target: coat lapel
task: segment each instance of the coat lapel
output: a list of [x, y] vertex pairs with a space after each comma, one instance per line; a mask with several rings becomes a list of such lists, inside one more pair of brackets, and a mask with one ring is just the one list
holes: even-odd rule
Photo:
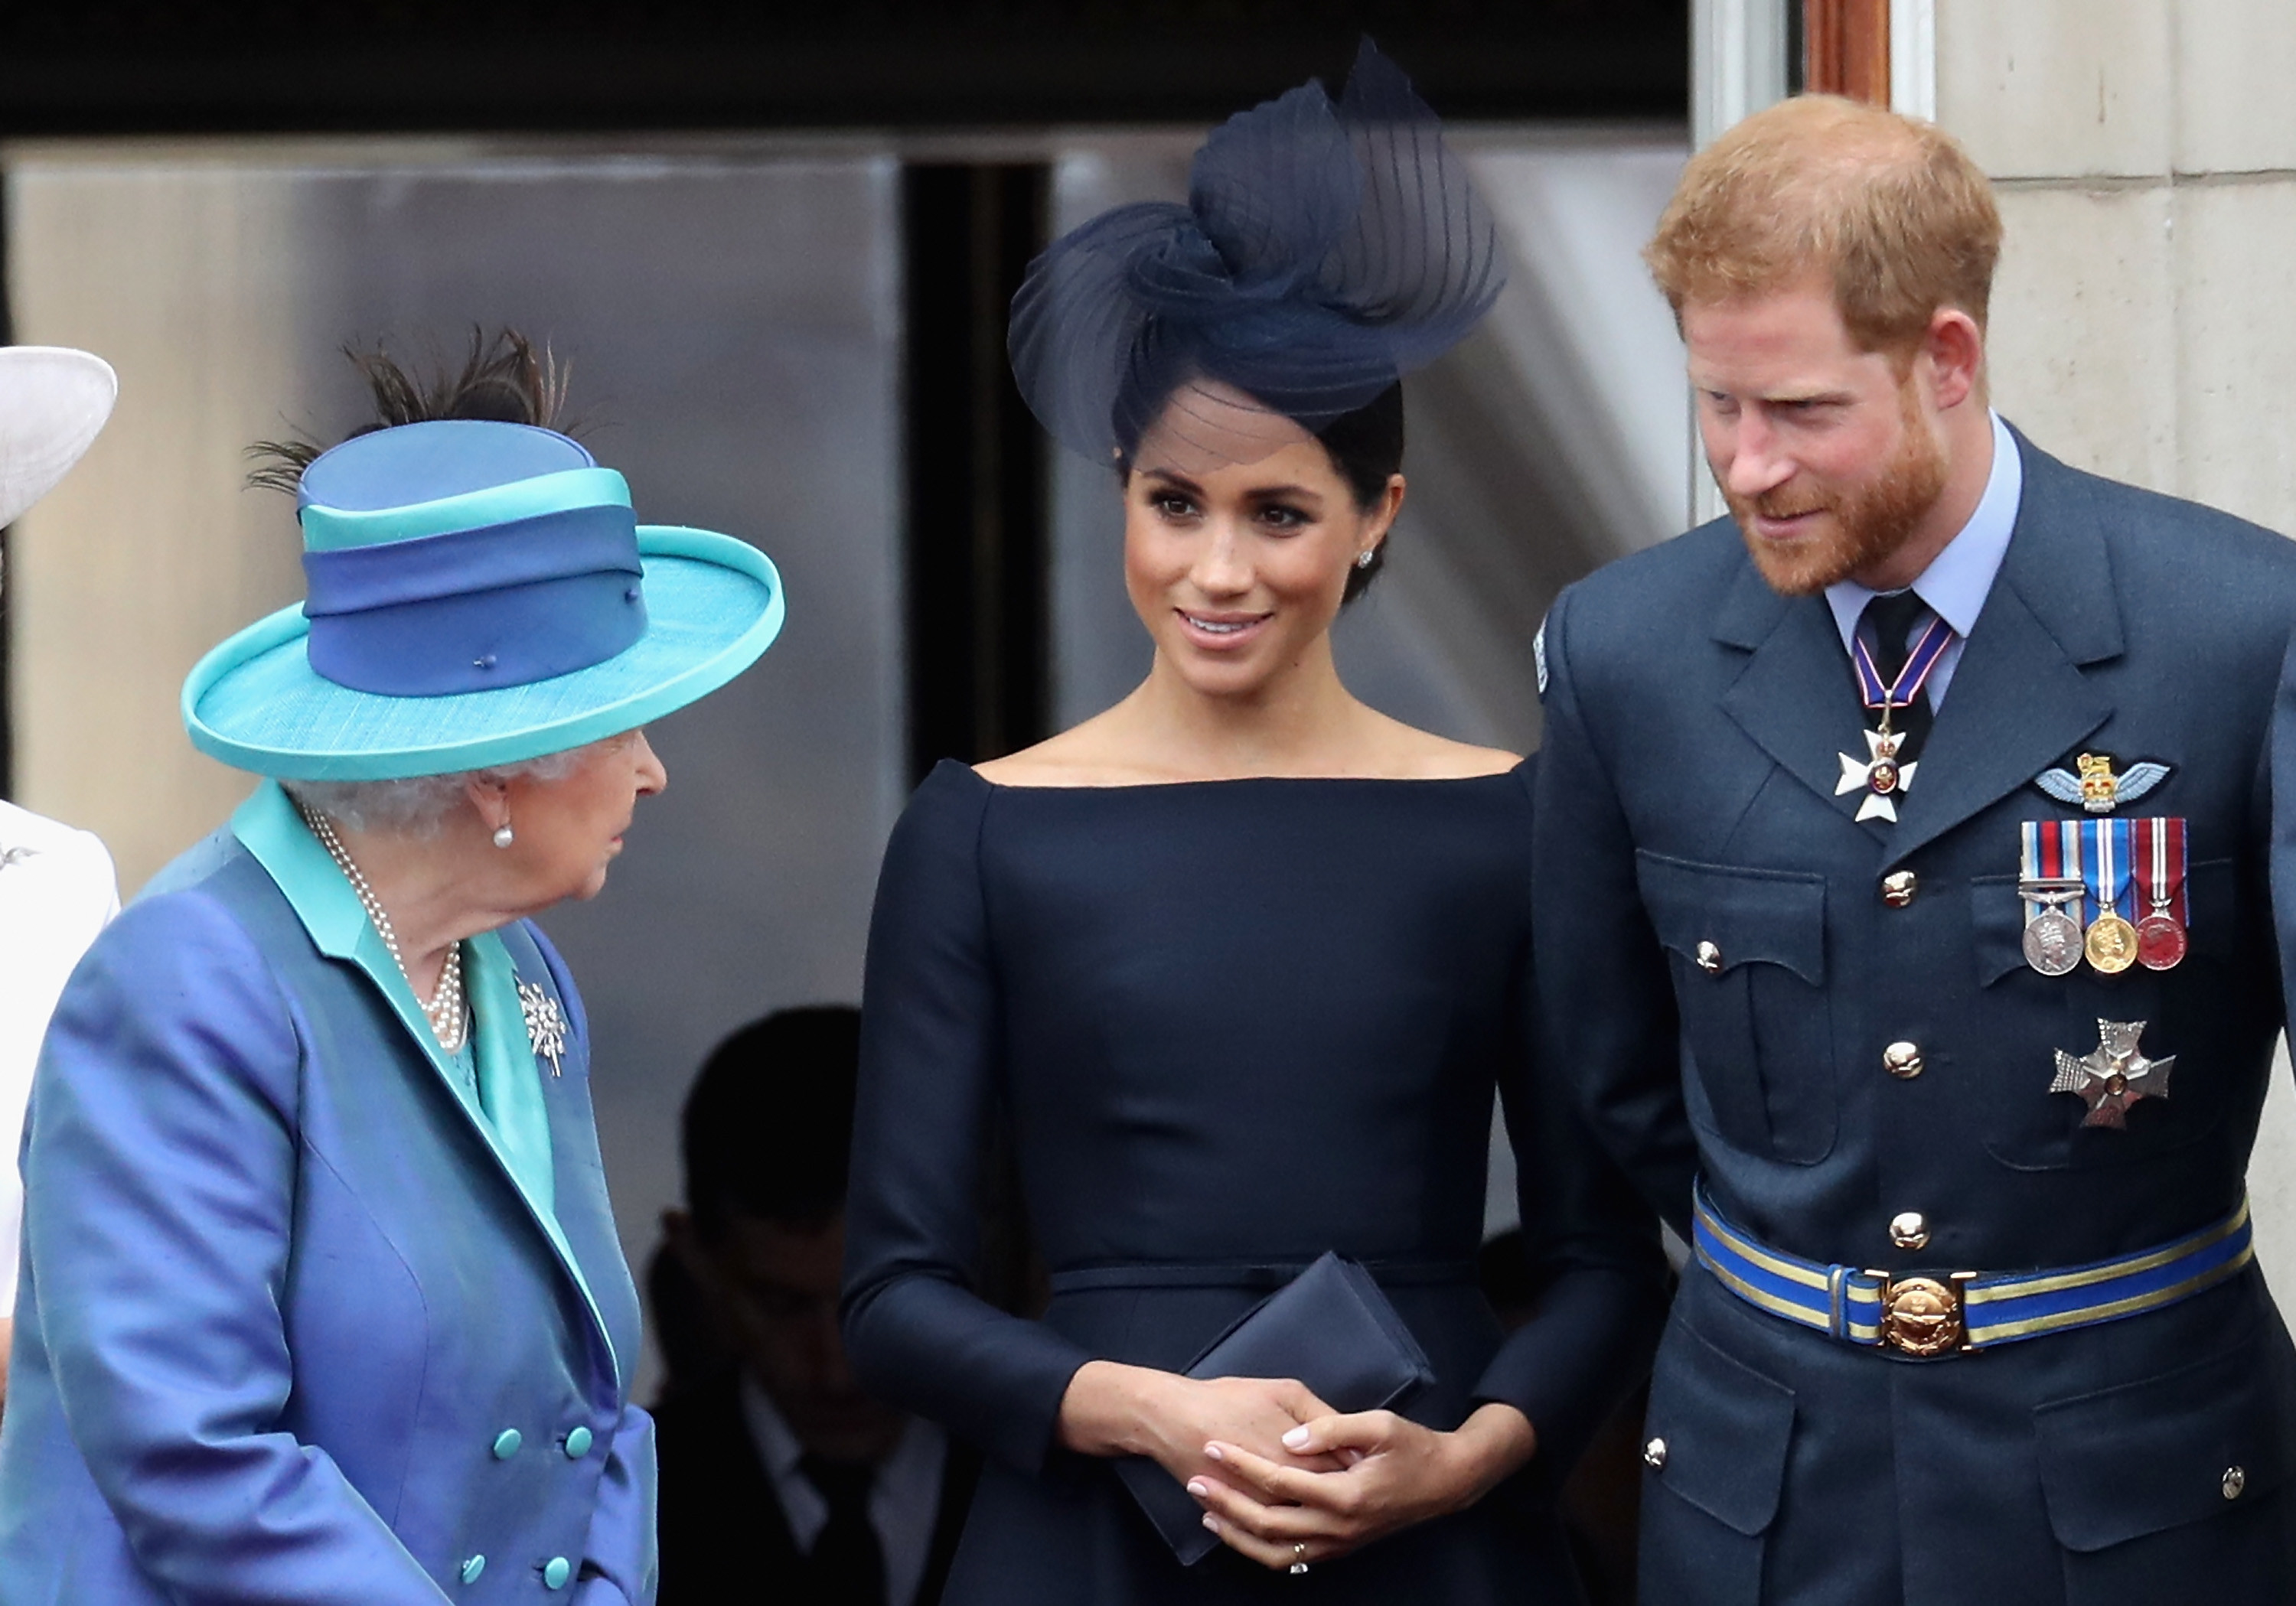
[[1866, 716], [1854, 687], [1837, 628], [1823, 596], [1784, 597], [1771, 591], [1750, 560], [1745, 560], [1718, 619], [1713, 635], [1726, 644], [1750, 651], [1751, 656], [1720, 700], [1725, 713], [1782, 766], [1830, 802], [1841, 773], [1839, 754], [1859, 750]]
[[[627, 1387], [636, 1356], [623, 1356], [615, 1341], [615, 1328], [601, 1302], [600, 1289], [612, 1287], [621, 1270], [619, 1236], [605, 1201], [582, 1044], [567, 1030], [560, 1069], [554, 1073], [546, 1060], [533, 1055], [522, 1012], [507, 1024], [533, 1063], [548, 1121], [549, 1142], [555, 1180], [552, 1206], [546, 1214], [536, 1209], [534, 1214], [581, 1293], [619, 1378]], [[541, 950], [523, 922], [513, 922], [496, 933], [513, 966], [517, 983], [537, 986], [559, 1007], [562, 1021], [570, 1015]]]
[[1901, 860], [2033, 779], [2105, 723], [2113, 712], [2112, 701], [2081, 672], [2086, 667], [2118, 657], [2122, 650], [2121, 620], [2106, 543], [2093, 501], [2079, 477], [2018, 437], [2026, 479], [2017, 521], [2003, 561], [1921, 756], [1917, 782], [1908, 791], [1888, 849], [1891, 863]]

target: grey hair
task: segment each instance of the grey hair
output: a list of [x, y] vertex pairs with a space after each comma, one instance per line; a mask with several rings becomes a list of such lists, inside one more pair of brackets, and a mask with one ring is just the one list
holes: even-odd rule
[[424, 838], [435, 837], [473, 780], [550, 783], [564, 779], [577, 768], [588, 749], [587, 745], [511, 764], [463, 772], [381, 781], [281, 780], [282, 788], [306, 810], [324, 815], [356, 831], [375, 830]]

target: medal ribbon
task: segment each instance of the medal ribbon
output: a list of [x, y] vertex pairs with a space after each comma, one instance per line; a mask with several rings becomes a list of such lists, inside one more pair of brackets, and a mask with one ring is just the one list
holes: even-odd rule
[[[2022, 822], [2021, 877], [2025, 881], [2083, 881], [2082, 821]], [[2084, 929], [2088, 922], [2083, 897], [2074, 897], [2055, 905]], [[2023, 900], [2028, 925], [2039, 917], [2052, 904], [2027, 896]]]
[[2128, 919], [2134, 915], [2135, 881], [2131, 851], [2131, 820], [2121, 818], [2108, 818], [2085, 822], [2070, 822], [2085, 832], [2088, 861], [2083, 879], [2100, 920], [2109, 911]]
[[2179, 817], [2153, 817], [2133, 821], [2136, 860], [2144, 873], [2144, 913], [2148, 915], [2157, 909], [2169, 914], [2180, 927], [2190, 928], [2186, 897], [2187, 847], [2185, 818]]
[[1912, 648], [1902, 669], [1894, 681], [1885, 686], [1863, 637], [1853, 638], [1852, 658], [1866, 708], [1886, 711], [1909, 707], [1921, 692], [1956, 634], [1942, 617], [1935, 617]]

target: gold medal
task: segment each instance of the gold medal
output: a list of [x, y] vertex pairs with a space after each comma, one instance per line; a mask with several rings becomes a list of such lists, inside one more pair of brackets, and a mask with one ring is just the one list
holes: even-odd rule
[[2117, 974], [2128, 970], [2137, 961], [2138, 939], [2135, 928], [2121, 916], [2109, 909], [2087, 929], [2084, 945], [2087, 958], [2093, 968], [2103, 974]]

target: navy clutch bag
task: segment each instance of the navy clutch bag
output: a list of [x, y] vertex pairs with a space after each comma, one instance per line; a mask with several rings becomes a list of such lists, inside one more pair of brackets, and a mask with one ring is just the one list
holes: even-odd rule
[[[1203, 1350], [1184, 1372], [1190, 1378], [1295, 1378], [1341, 1414], [1399, 1406], [1435, 1380], [1427, 1356], [1369, 1272], [1360, 1263], [1328, 1251], [1287, 1284], [1254, 1306]], [[1184, 1565], [1193, 1565], [1218, 1547], [1220, 1542], [1202, 1526], [1203, 1510], [1160, 1464], [1144, 1456], [1119, 1460], [1115, 1470]]]

